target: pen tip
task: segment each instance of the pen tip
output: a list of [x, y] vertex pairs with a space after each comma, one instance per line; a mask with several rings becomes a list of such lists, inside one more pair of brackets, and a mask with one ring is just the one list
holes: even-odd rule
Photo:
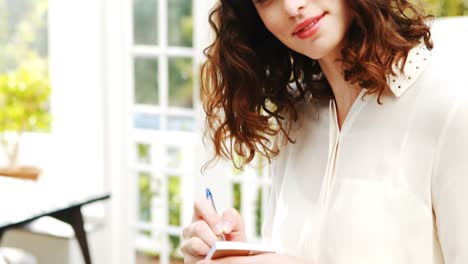
[[212, 195], [210, 189], [208, 188], [206, 188], [205, 193], [206, 191], [206, 196], [207, 198], [211, 196]]

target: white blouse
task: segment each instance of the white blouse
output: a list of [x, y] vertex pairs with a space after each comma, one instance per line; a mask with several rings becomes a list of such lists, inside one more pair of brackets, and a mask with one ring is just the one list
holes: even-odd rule
[[281, 147], [279, 156], [274, 159], [272, 166], [272, 189], [264, 226], [264, 238], [282, 253], [303, 257], [315, 264], [442, 264], [468, 264], [468, 71], [448, 66], [454, 58], [447, 58], [437, 50], [429, 51], [422, 45], [410, 50], [404, 74], [398, 72], [397, 76], [389, 76], [388, 80], [391, 90], [381, 96], [382, 105], [377, 104], [377, 95], [360, 96], [354, 103], [340, 131], [337, 124], [336, 106], [334, 100], [304, 103], [299, 109], [303, 116], [291, 135], [296, 143]]

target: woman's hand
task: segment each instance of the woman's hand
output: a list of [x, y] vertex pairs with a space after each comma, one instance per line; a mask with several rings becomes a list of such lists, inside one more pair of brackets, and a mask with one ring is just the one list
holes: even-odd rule
[[231, 208], [224, 211], [221, 217], [216, 213], [211, 204], [207, 199], [200, 199], [194, 203], [194, 213], [191, 224], [183, 229], [182, 235], [184, 240], [181, 249], [184, 256], [184, 264], [194, 264], [201, 260], [203, 260], [220, 235], [223, 234], [227, 241], [245, 241], [246, 239], [243, 220], [240, 215], [235, 209]]
[[311, 264], [311, 263], [299, 258], [285, 255], [268, 253], [269, 254], [261, 254], [253, 256], [237, 257], [228, 257], [215, 260], [203, 260], [196, 263], [198, 264], [266, 264], [264, 263], [273, 264]]

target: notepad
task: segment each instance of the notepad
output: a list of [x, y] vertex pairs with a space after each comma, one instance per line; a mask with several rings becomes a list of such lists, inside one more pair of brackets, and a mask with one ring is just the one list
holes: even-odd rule
[[208, 260], [215, 259], [232, 256], [247, 256], [260, 254], [267, 253], [275, 253], [276, 251], [264, 245], [244, 242], [224, 241], [217, 241], [212, 247], [207, 255], [205, 259]]

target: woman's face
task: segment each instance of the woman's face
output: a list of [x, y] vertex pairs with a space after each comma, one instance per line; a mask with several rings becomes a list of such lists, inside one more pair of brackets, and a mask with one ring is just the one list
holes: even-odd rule
[[322, 59], [328, 56], [336, 56], [341, 48], [344, 37], [351, 23], [352, 18], [348, 7], [345, 0], [252, 0], [256, 8], [258, 13], [268, 30], [290, 49], [314, 59]]

